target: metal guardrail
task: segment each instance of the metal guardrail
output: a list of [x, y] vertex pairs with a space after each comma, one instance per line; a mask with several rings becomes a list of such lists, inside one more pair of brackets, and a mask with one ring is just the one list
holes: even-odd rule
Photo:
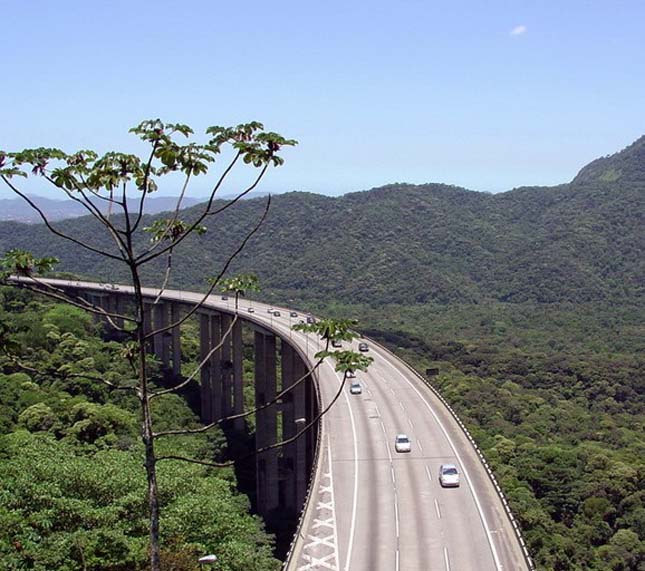
[[526, 542], [523, 538], [520, 525], [511, 510], [510, 505], [504, 493], [481, 450], [467, 428], [452, 407], [441, 394], [435, 386], [408, 363], [396, 355], [395, 353], [369, 337], [364, 336], [362, 337], [377, 345], [385, 351], [396, 358], [413, 374], [426, 386], [435, 394], [450, 413], [457, 423], [473, 447], [500, 499], [515, 535], [521, 547], [524, 559], [530, 571], [535, 571], [536, 567], [529, 553]]

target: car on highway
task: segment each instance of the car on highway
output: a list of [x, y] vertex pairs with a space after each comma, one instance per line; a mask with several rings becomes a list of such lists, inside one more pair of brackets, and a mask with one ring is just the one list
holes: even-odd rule
[[369, 351], [369, 347], [367, 343], [363, 342], [360, 342], [358, 346], [359, 351], [363, 352], [367, 352]]
[[273, 314], [275, 317], [279, 317], [281, 316], [280, 311], [274, 311]]
[[294, 318], [298, 317], [298, 316], [297, 312], [293, 311], [290, 312], [290, 317]]
[[228, 296], [224, 295], [222, 295], [221, 298], [224, 301], [228, 301]]
[[252, 307], [249, 307], [248, 309], [248, 313], [254, 313], [255, 311], [256, 310]]
[[346, 373], [346, 377], [351, 379], [356, 378], [356, 374], [354, 371], [350, 370], [349, 369]]
[[306, 318], [306, 322], [309, 324], [311, 324], [315, 323], [315, 320], [313, 316], [307, 316]]
[[408, 436], [404, 434], [398, 434], [395, 439], [395, 448], [396, 452], [401, 453], [406, 453], [411, 452], [411, 442]]
[[354, 395], [357, 394], [362, 394], [362, 387], [360, 383], [361, 382], [355, 381], [350, 384], [350, 393]]
[[268, 308], [267, 311], [267, 313], [272, 314], [273, 314], [274, 310], [273, 308]]
[[442, 464], [439, 469], [439, 481], [442, 487], [458, 487], [460, 483], [459, 473], [456, 466], [452, 464]]
[[343, 347], [342, 346], [342, 342], [339, 340], [332, 340], [331, 343], [332, 347], [337, 348]]

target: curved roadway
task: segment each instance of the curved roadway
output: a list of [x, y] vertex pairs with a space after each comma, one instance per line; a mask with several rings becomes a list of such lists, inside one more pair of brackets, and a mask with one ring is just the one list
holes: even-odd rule
[[[315, 478], [303, 521], [287, 569], [295, 571], [321, 570], [352, 571], [492, 571], [529, 570], [499, 497], [472, 445], [444, 405], [403, 362], [372, 341], [360, 339], [350, 344], [357, 351], [359, 341], [367, 341], [374, 361], [366, 373], [356, 373], [364, 389], [361, 395], [351, 395], [347, 384], [341, 397], [323, 419], [321, 446]], [[267, 313], [268, 305], [241, 300], [240, 316], [262, 324], [301, 349], [311, 359], [320, 346], [315, 336], [293, 331], [289, 327], [301, 317], [292, 320], [289, 309], [280, 308], [280, 318]], [[341, 384], [341, 376], [334, 371], [333, 363], [325, 362], [318, 372], [319, 390], [323, 408], [333, 397]], [[442, 463], [456, 464], [462, 476], [459, 488], [441, 488], [437, 472]], [[395, 453], [394, 440], [397, 433], [406, 433], [413, 443], [411, 453]], [[163, 297], [168, 300], [195, 301], [202, 297], [198, 294], [168, 290]], [[206, 305], [229, 311], [233, 310], [233, 300], [223, 301], [220, 296], [211, 296]], [[87, 282], [64, 282], [68, 285], [100, 289]], [[247, 314], [248, 305], [254, 305], [255, 313]], [[156, 296], [157, 290], [148, 289], [147, 294]], [[129, 287], [119, 286], [120, 291], [132, 291]]]

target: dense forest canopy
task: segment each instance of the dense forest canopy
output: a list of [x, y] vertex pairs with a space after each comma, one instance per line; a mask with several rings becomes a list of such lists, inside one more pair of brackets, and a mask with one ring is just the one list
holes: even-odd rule
[[[0, 328], [3, 344], [11, 346], [12, 358], [3, 351], [0, 357], [0, 568], [8, 570], [67, 571], [82, 569], [90, 571], [135, 571], [149, 568], [146, 492], [136, 398], [129, 393], [114, 391], [90, 378], [102, 375], [114, 382], [131, 377], [119, 343], [100, 338], [101, 329], [80, 309], [35, 298], [31, 293], [0, 287]], [[280, 568], [280, 563], [272, 557], [273, 539], [265, 533], [261, 519], [250, 515], [249, 498], [236, 492], [236, 480], [232, 469], [214, 469], [195, 464], [168, 461], [158, 464], [162, 490], [164, 549], [162, 556], [165, 570], [194, 571], [198, 556], [217, 551], [220, 568], [229, 571], [262, 571]], [[223, 455], [226, 444], [220, 429], [208, 434], [168, 438], [161, 447], [165, 453], [189, 453], [206, 460]], [[199, 426], [197, 417], [180, 397], [169, 394], [160, 398], [154, 409], [158, 429]]]
[[[335, 316], [358, 317], [369, 334], [421, 369], [438, 369], [432, 380], [466, 421], [495, 468], [518, 516], [539, 569], [565, 571], [640, 571], [645, 560], [645, 385], [645, 231], [645, 137], [618, 153], [592, 162], [570, 183], [551, 188], [529, 187], [491, 195], [439, 184], [418, 185], [396, 184], [334, 198], [299, 192], [275, 196], [269, 218], [231, 270], [259, 273], [263, 298]], [[230, 209], [202, 240], [187, 240], [174, 275], [174, 287], [205, 289], [201, 278], [227, 256], [264, 206], [251, 199]], [[3, 222], [0, 226], [0, 250], [23, 246], [39, 255], [57, 255], [62, 261], [60, 269], [93, 278], [128, 281], [110, 265], [53, 240], [44, 228]], [[68, 446], [70, 426], [52, 436], [51, 429], [32, 431], [47, 409], [16, 417], [10, 404], [3, 414], [5, 431], [17, 431], [4, 443], [5, 454], [35, 446]], [[33, 399], [31, 381], [21, 377], [4, 385], [12, 391], [5, 401], [52, 407], [47, 398]], [[64, 223], [90, 240], [96, 237], [89, 218]], [[35, 328], [22, 333], [38, 347], [49, 332]], [[146, 275], [147, 285], [160, 284], [162, 272], [157, 267]]]

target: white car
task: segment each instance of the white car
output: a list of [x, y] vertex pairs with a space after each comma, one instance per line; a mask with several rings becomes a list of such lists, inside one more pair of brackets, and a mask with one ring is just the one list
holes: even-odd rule
[[273, 314], [274, 310], [273, 308], [268, 308], [267, 311], [267, 313], [272, 314]]
[[362, 387], [360, 383], [361, 382], [355, 381], [350, 384], [350, 393], [354, 395], [358, 394], [362, 394]]
[[254, 313], [255, 311], [256, 310], [252, 307], [249, 307], [248, 309], [248, 313]]
[[356, 378], [356, 374], [354, 371], [350, 370], [349, 369], [346, 373], [346, 377], [350, 379], [352, 379]]
[[456, 466], [452, 464], [442, 464], [439, 469], [439, 481], [442, 487], [458, 487], [460, 484], [459, 473]]
[[395, 439], [395, 448], [396, 452], [401, 453], [407, 453], [411, 452], [411, 442], [408, 436], [404, 434], [398, 434]]

